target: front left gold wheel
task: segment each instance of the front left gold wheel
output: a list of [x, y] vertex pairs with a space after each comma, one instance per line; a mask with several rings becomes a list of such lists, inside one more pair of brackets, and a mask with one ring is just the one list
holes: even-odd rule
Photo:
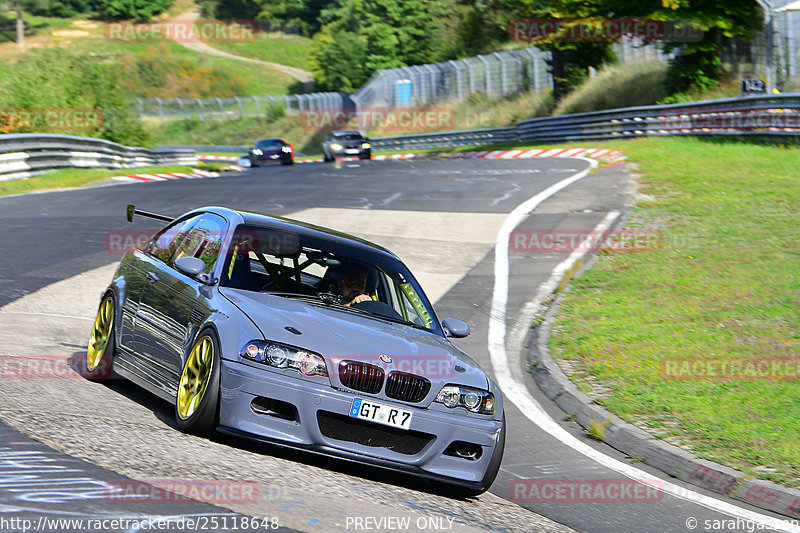
[[110, 377], [112, 371], [115, 342], [114, 341], [114, 298], [109, 294], [101, 301], [88, 343], [86, 362], [86, 376], [90, 379], [100, 379]]
[[191, 349], [185, 362], [178, 386], [175, 406], [176, 420], [181, 429], [198, 434], [204, 434], [210, 432], [216, 424], [219, 382], [219, 345], [214, 334], [211, 330], [207, 330], [198, 337]]

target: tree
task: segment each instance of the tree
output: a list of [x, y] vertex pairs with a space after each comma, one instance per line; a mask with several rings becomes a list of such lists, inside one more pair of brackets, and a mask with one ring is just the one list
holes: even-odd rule
[[561, 31], [535, 41], [538, 47], [551, 52], [551, 58], [548, 62], [550, 66], [553, 83], [553, 98], [557, 101], [576, 88], [588, 78], [590, 67], [599, 68], [603, 65], [617, 61], [610, 42], [602, 41], [579, 41], [572, 38], [572, 28], [577, 25], [596, 26], [611, 15], [605, 0], [552, 0], [546, 3], [530, 0], [504, 0], [506, 7], [521, 18], [546, 19], [559, 19], [564, 21]]
[[[441, 0], [406, 0], [399, 2], [392, 0], [341, 0], [337, 6], [322, 10], [319, 18], [324, 24], [320, 33], [316, 36], [311, 58], [317, 84], [323, 90], [344, 90], [334, 84], [333, 80], [347, 78], [349, 87], [359, 87], [375, 70], [434, 62], [440, 59], [448, 37], [444, 21], [452, 12], [450, 5]], [[348, 75], [342, 70], [343, 65], [355, 63], [359, 61], [359, 68]], [[337, 54], [354, 55], [340, 59]], [[348, 46], [356, 47], [349, 51]]]

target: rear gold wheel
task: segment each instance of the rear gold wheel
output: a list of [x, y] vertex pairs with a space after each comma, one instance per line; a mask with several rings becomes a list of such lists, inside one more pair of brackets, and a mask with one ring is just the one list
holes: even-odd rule
[[98, 379], [110, 376], [113, 363], [114, 343], [114, 298], [109, 294], [102, 301], [93, 325], [87, 348], [86, 369], [86, 377], [93, 379]]

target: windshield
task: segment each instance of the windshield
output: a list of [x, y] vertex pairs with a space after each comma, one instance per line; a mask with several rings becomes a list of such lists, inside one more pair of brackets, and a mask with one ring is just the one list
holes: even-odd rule
[[402, 262], [382, 254], [330, 240], [252, 225], [239, 225], [236, 230], [223, 266], [220, 285], [254, 292], [266, 292], [289, 298], [308, 298], [342, 310], [369, 315], [374, 318], [400, 323], [442, 334], [431, 306], [418, 284]]
[[355, 133], [349, 133], [345, 134], [338, 134], [334, 135], [335, 140], [362, 140], [363, 138], [361, 134]]
[[263, 140], [257, 142], [256, 147], [262, 150], [279, 150], [283, 144], [279, 141], [275, 140]]

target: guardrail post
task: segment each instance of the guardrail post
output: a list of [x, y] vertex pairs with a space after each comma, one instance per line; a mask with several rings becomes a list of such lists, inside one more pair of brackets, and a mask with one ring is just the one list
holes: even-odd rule
[[184, 120], [184, 113], [183, 104], [181, 98], [177, 97], [175, 99], [178, 105], [181, 120]]
[[144, 116], [143, 100], [141, 98], [137, 97], [136, 99], [138, 103], [139, 110], [139, 114], [140, 118]]
[[216, 102], [217, 101], [221, 117], [222, 118], [224, 118], [224, 111], [222, 102], [221, 98], [217, 97], [215, 97]]
[[502, 54], [498, 53], [494, 53], [494, 56], [497, 58], [501, 65], [501, 89], [502, 93], [501, 96], [505, 96], [508, 92], [508, 75], [506, 62]]
[[164, 119], [163, 108], [161, 99], [156, 97], [155, 99], [157, 103], [159, 112], [159, 117], [162, 122]]
[[429, 72], [430, 77], [431, 97], [431, 102], [435, 102], [437, 99], [436, 80], [436, 76], [439, 71], [438, 66], [435, 70], [432, 65], [423, 65]]
[[261, 113], [260, 104], [257, 96], [253, 96], [252, 98], [253, 98], [256, 108], [256, 116], [257, 118], [261, 116]]
[[490, 79], [490, 68], [489, 63], [484, 56], [480, 55], [479, 54], [478, 59], [484, 64], [485, 68], [485, 85], [487, 96], [492, 96], [491, 86]]
[[238, 96], [234, 96], [234, 98], [237, 103], [239, 111], [239, 117], [242, 118], [243, 118], [243, 113], [242, 104], [240, 99]]
[[205, 119], [204, 114], [204, 106], [202, 100], [199, 98], [195, 98], [198, 104], [199, 121], [204, 122]]
[[466, 59], [461, 60], [467, 65], [470, 79], [470, 94], [477, 92], [475, 81], [475, 76], [474, 67], [469, 63], [468, 63]]

